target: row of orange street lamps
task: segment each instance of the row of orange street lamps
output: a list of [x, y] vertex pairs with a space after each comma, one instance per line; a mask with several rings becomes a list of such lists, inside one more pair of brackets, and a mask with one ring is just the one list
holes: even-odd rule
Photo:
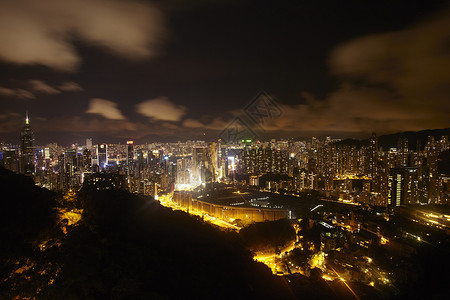
[[171, 209], [184, 211], [192, 215], [196, 215], [201, 217], [206, 221], [222, 228], [235, 230], [238, 231], [242, 228], [218, 218], [209, 216], [208, 214], [187, 209], [178, 205], [172, 201], [172, 193], [169, 194], [161, 195], [158, 197], [158, 201], [159, 201], [161, 205], [172, 208]]

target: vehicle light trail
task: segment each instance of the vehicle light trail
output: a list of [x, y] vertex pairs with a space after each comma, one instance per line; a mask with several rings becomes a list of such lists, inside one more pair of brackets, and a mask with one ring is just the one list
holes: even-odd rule
[[338, 277], [345, 285], [356, 298], [356, 299], [360, 300], [360, 298], [358, 296], [351, 288], [347, 283], [345, 279], [331, 266], [330, 267], [335, 273]]

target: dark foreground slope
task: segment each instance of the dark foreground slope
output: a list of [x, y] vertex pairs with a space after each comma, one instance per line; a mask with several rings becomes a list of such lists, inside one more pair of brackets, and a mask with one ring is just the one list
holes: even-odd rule
[[[35, 187], [30, 179], [0, 169], [2, 191], [13, 192], [9, 197], [1, 196], [1, 268], [0, 295], [2, 299], [34, 297], [41, 299], [159, 299], [264, 298], [293, 298], [283, 278], [274, 276], [266, 266], [253, 261], [250, 253], [240, 244], [237, 234], [223, 232], [184, 213], [172, 211], [149, 198], [138, 197], [125, 191], [93, 191], [85, 190], [79, 193], [78, 199], [84, 210], [81, 222], [72, 228], [65, 234], [60, 230], [62, 226], [56, 217], [56, 196], [52, 193]], [[43, 240], [53, 240], [48, 248], [42, 248]]]
[[186, 214], [165, 208], [149, 198], [138, 197], [123, 191], [83, 191], [80, 196], [84, 205], [83, 224], [77, 227], [60, 248], [60, 264], [64, 266], [58, 278], [48, 291], [49, 296], [63, 298], [71, 296], [100, 298], [109, 297], [117, 299], [182, 298], [219, 298], [272, 296], [286, 298], [288, 294], [280, 279], [273, 276], [265, 266], [254, 262], [251, 258], [250, 253], [240, 246], [235, 235], [222, 232]]
[[53, 230], [56, 224], [57, 216], [54, 208], [56, 205], [56, 195], [48, 190], [42, 189], [34, 185], [32, 179], [22, 175], [18, 175], [0, 167], [0, 263], [0, 275], [2, 278], [10, 272], [20, 257], [32, 254], [36, 241], [43, 239]]

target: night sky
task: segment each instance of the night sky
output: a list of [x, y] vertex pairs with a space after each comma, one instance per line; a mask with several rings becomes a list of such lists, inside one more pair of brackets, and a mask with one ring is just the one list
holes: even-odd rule
[[236, 117], [243, 114], [243, 108], [263, 89], [282, 110], [281, 115], [266, 122], [263, 129], [267, 136], [273, 138], [324, 136], [366, 138], [373, 130], [379, 134], [450, 127], [450, 7], [447, 1], [178, 1], [53, 0], [0, 1], [0, 140], [18, 144], [20, 128], [28, 111], [38, 145], [54, 141], [66, 145], [92, 137], [95, 142], [124, 142], [133, 138], [136, 142], [173, 141], [191, 139], [216, 139], [221, 131]]

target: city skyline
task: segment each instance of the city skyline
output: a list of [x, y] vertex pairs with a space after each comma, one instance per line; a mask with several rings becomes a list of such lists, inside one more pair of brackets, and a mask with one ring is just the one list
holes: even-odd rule
[[450, 1], [350, 1], [196, 0], [16, 0], [0, 2], [0, 187], [0, 299], [230, 299], [409, 299], [444, 298], [448, 293], [447, 281], [437, 269], [449, 269], [450, 235]]
[[[313, 137], [306, 140], [283, 139], [266, 141], [247, 139], [238, 139], [233, 126], [229, 131], [234, 140], [216, 141], [194, 140], [172, 143], [159, 142], [139, 144], [130, 139], [124, 143], [94, 143], [91, 137], [82, 144], [72, 144], [69, 148], [53, 143], [42, 146], [34, 144], [34, 133], [27, 114], [20, 136], [20, 148], [1, 143], [0, 167], [29, 176], [40, 186], [52, 190], [76, 190], [87, 184], [112, 184], [111, 188], [123, 188], [135, 193], [151, 195], [158, 200], [158, 191], [188, 191], [216, 183], [243, 183], [252, 186], [264, 186], [265, 176], [276, 175], [276, 179], [267, 181], [264, 190], [279, 193], [311, 190], [325, 192], [340, 192], [338, 201], [353, 201], [383, 207], [423, 204], [446, 204], [448, 200], [449, 169], [447, 165], [449, 145], [448, 131], [423, 132], [412, 136], [396, 135], [396, 147], [387, 146], [386, 139], [381, 144], [376, 132], [366, 141], [332, 139], [330, 135], [323, 139]], [[363, 181], [363, 188], [356, 193], [352, 187], [352, 180]], [[259, 124], [264, 124], [265, 119], [259, 115]], [[423, 133], [428, 133], [423, 141]]]
[[1, 14], [0, 81], [0, 132], [3, 140], [15, 144], [20, 140], [17, 130], [24, 123], [25, 111], [29, 112], [37, 144], [57, 142], [65, 145], [92, 137], [95, 141], [109, 143], [133, 140], [140, 142], [171, 141], [194, 139], [217, 140], [234, 119], [245, 114], [245, 109], [263, 89], [280, 109], [280, 113], [263, 124], [264, 138], [291, 138], [330, 135], [337, 138], [368, 138], [373, 131], [380, 135], [399, 132], [450, 127], [447, 85], [450, 81], [447, 70], [450, 60], [445, 42], [449, 34], [449, 9], [445, 1], [429, 3], [403, 2], [349, 3], [322, 7], [314, 3], [261, 2], [223, 1], [216, 3], [185, 4], [180, 1], [89, 1], [60, 3], [50, 0], [38, 3], [23, 0], [2, 4]]

